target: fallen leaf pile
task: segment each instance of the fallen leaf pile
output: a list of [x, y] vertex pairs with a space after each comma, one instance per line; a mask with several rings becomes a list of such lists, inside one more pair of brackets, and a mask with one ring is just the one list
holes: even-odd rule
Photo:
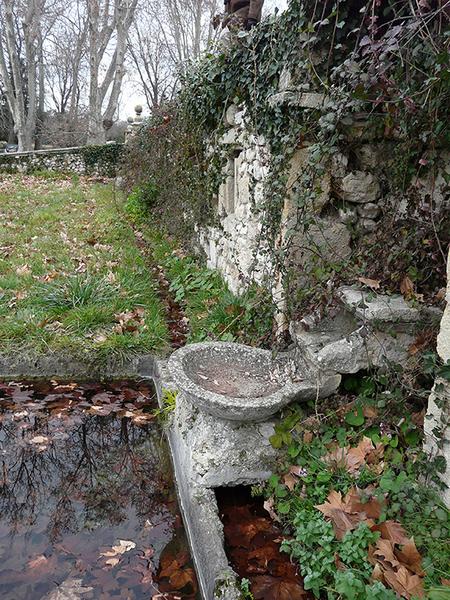
[[374, 445], [371, 439], [363, 437], [356, 447], [337, 447], [330, 451], [322, 460], [326, 463], [333, 467], [341, 468], [345, 468], [349, 473], [353, 475], [357, 474], [364, 465], [370, 466], [375, 472], [383, 470], [383, 464], [381, 460], [383, 456], [384, 450], [383, 444]]
[[138, 307], [133, 310], [116, 314], [115, 317], [117, 324], [114, 328], [115, 333], [121, 334], [129, 332], [136, 336], [140, 334], [139, 333], [145, 326], [145, 322], [144, 317], [145, 313], [145, 309], [141, 307]]
[[352, 488], [343, 499], [340, 492], [335, 491], [331, 491], [325, 503], [315, 506], [331, 521], [337, 539], [341, 541], [347, 532], [357, 528], [360, 523], [365, 523], [370, 527], [375, 526], [375, 519], [380, 517], [382, 509], [381, 505], [376, 498], [371, 498], [364, 503], [356, 488]]
[[378, 524], [374, 523], [381, 515], [382, 507], [379, 501], [374, 497], [366, 497], [363, 502], [361, 493], [354, 487], [343, 498], [341, 493], [333, 490], [329, 494], [326, 502], [315, 507], [331, 521], [337, 539], [341, 541], [347, 532], [357, 528], [360, 523], [365, 523], [371, 530], [381, 533], [375, 547], [369, 547], [369, 559], [374, 568], [372, 578], [382, 582], [393, 589], [402, 597], [408, 599], [413, 597], [423, 598], [424, 594], [423, 580], [424, 572], [421, 565], [421, 557], [412, 538], [409, 538], [400, 523], [388, 521]]
[[[171, 592], [176, 594], [178, 592], [183, 595], [177, 596], [186, 600], [195, 599], [198, 587], [195, 573], [193, 569], [190, 565], [190, 557], [188, 553], [181, 553], [175, 556], [168, 554], [161, 557], [160, 569], [158, 573], [158, 587], [163, 592]], [[165, 598], [170, 598], [167, 596], [161, 596]], [[169, 596], [174, 599], [176, 596]]]
[[[422, 568], [422, 560], [413, 539], [409, 539], [398, 523], [386, 522], [385, 526], [381, 532], [382, 537], [377, 542], [375, 547], [369, 548], [369, 560], [375, 567], [371, 578], [383, 582], [386, 586], [390, 587], [402, 597], [408, 599], [414, 597], [421, 598], [425, 597], [423, 582], [424, 572]], [[394, 535], [390, 536], [395, 540], [383, 538], [384, 533], [389, 535], [390, 523], [392, 523]]]
[[246, 578], [250, 581], [252, 594], [255, 600], [304, 600], [312, 597], [303, 588], [302, 580], [295, 565], [291, 563], [288, 555], [280, 552], [281, 532], [273, 523], [268, 513], [253, 500], [240, 504], [222, 505], [219, 500], [219, 506], [223, 523], [226, 548], [233, 567], [240, 577]]

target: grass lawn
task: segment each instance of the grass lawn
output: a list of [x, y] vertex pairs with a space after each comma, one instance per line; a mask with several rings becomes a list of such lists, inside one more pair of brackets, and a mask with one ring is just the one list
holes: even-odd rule
[[119, 356], [164, 349], [168, 342], [163, 308], [157, 296], [156, 284], [152, 279], [136, 246], [133, 232], [124, 217], [121, 195], [115, 196], [112, 184], [96, 183], [82, 178], [9, 175], [0, 175], [0, 343], [2, 353], [42, 353], [62, 350], [75, 353], [91, 354], [97, 357]]

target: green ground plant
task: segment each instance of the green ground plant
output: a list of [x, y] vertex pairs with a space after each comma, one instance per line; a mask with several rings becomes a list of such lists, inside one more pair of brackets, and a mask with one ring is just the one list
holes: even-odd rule
[[152, 255], [154, 262], [162, 268], [169, 283], [169, 291], [175, 301], [182, 305], [189, 325], [188, 342], [198, 342], [210, 340], [237, 341], [254, 345], [267, 345], [272, 333], [273, 304], [267, 291], [255, 285], [246, 290], [242, 295], [232, 294], [219, 273], [203, 266], [200, 258], [187, 254], [181, 250], [177, 239], [157, 229], [147, 208], [146, 192], [137, 187], [128, 198], [125, 207], [126, 214], [143, 235]]
[[[387, 589], [383, 583], [372, 580], [375, 562], [370, 559], [380, 537], [380, 527], [401, 527], [403, 537], [396, 540], [404, 544], [412, 537], [420, 555], [420, 568], [425, 573], [424, 584], [427, 598], [449, 598], [449, 589], [440, 585], [450, 577], [450, 513], [438, 497], [440, 461], [431, 462], [422, 451], [422, 408], [429, 391], [418, 384], [418, 379], [424, 384], [422, 373], [411, 388], [411, 377], [400, 371], [390, 377], [383, 375], [350, 376], [344, 381], [343, 392], [317, 415], [314, 406], [290, 408], [270, 441], [280, 450], [279, 473], [270, 478], [264, 491], [284, 525], [288, 537], [281, 547], [297, 561], [304, 580], [304, 587], [318, 598], [358, 600], [396, 598], [399, 587]], [[347, 519], [355, 518], [357, 510], [370, 513], [371, 521], [366, 514], [360, 523], [341, 525]], [[449, 379], [446, 366], [440, 367], [428, 356], [426, 362], [436, 364], [429, 376], [439, 372]], [[344, 504], [352, 494], [359, 499], [353, 509], [345, 508]], [[407, 597], [416, 598], [424, 596], [412, 591], [412, 586]], [[360, 453], [364, 445], [369, 454]]]
[[64, 351], [105, 359], [111, 356], [125, 357], [135, 353], [163, 350], [167, 343], [167, 329], [162, 306], [157, 295], [157, 289], [135, 244], [133, 230], [121, 217], [121, 210], [111, 184], [94, 184], [82, 178], [21, 176], [4, 176], [0, 191], [0, 209], [3, 226], [0, 232], [0, 342], [4, 353], [24, 352], [37, 353]]

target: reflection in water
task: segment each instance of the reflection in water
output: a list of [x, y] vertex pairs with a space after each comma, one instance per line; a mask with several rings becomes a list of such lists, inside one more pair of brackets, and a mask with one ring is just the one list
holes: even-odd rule
[[[171, 479], [171, 472], [164, 440], [151, 412], [152, 390], [142, 385], [133, 389], [123, 384], [102, 391], [98, 386], [55, 385], [33, 390], [30, 386], [0, 384], [0, 597], [4, 600], [109, 599], [140, 600], [159, 595], [155, 572], [161, 558], [163, 565], [182, 555], [179, 570], [189, 574], [184, 580], [185, 588], [170, 588], [170, 582], [163, 582], [162, 588], [184, 598], [194, 598], [195, 578], [186, 564], [188, 560]], [[170, 592], [158, 598], [176, 598]]]

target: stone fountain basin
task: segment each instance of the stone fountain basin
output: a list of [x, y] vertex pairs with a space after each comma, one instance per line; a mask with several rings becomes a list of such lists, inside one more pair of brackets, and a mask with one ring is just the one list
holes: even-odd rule
[[226, 420], [241, 421], [259, 421], [267, 419], [293, 400], [314, 398], [317, 394], [317, 384], [306, 381], [290, 381], [288, 377], [275, 375], [279, 370], [279, 363], [274, 360], [270, 351], [229, 342], [207, 342], [188, 345], [174, 352], [168, 361], [168, 368], [175, 384], [196, 407], [212, 415]]

